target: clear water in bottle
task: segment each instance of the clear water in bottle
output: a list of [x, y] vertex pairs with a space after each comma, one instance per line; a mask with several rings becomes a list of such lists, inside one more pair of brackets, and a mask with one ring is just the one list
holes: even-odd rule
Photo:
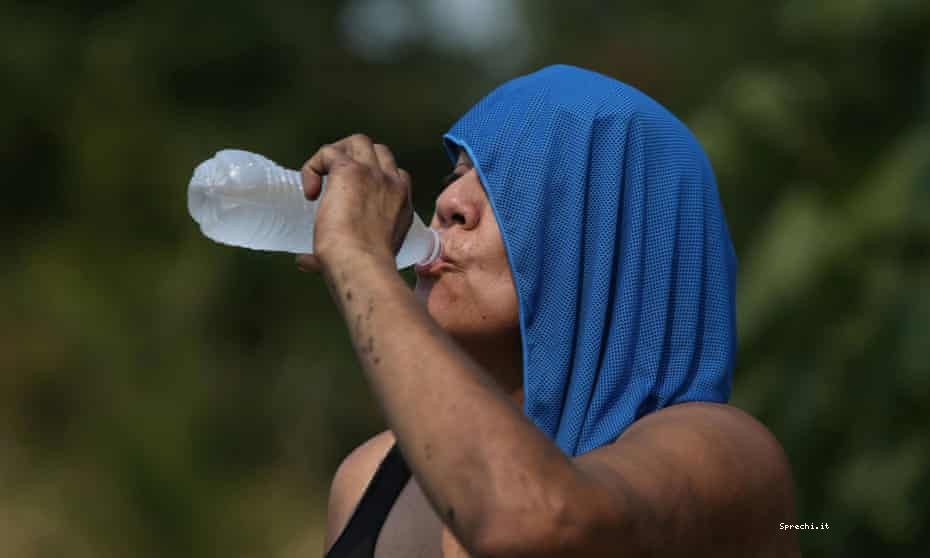
[[[319, 200], [311, 202], [305, 199], [302, 190], [300, 172], [282, 167], [258, 154], [245, 151], [228, 149], [217, 152], [216, 156], [197, 166], [188, 188], [188, 210], [208, 238], [221, 243], [260, 250], [281, 251], [299, 254], [313, 252], [313, 227]], [[396, 259], [398, 269], [418, 263], [427, 263], [437, 258], [441, 251], [438, 232], [426, 227], [415, 211], [413, 221]]]

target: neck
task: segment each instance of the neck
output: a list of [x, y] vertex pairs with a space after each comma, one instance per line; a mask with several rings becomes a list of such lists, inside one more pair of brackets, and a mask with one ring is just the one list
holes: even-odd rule
[[508, 397], [522, 412], [524, 403], [523, 364], [522, 351], [518, 344], [516, 352], [499, 346], [490, 347], [483, 345], [479, 347], [468, 347], [460, 341], [460, 345], [469, 355], [476, 362], [492, 377]]

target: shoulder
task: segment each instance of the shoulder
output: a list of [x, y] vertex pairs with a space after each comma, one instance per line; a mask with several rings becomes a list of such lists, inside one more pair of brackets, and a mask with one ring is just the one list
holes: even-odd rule
[[[780, 444], [767, 428], [750, 415], [730, 405], [693, 402], [671, 406], [639, 419], [613, 443], [576, 458], [579, 468], [588, 473], [603, 486], [611, 486], [614, 498], [639, 519], [631, 526], [643, 543], [670, 556], [684, 547], [725, 556], [799, 556], [796, 534], [779, 529], [779, 523], [794, 523], [794, 491], [790, 465]], [[677, 549], [663, 547], [675, 540]]]
[[376, 471], [395, 441], [393, 433], [388, 429], [362, 443], [344, 458], [335, 473], [331, 483], [328, 503], [325, 548], [327, 552], [345, 527]]
[[610, 447], [618, 449], [627, 446], [645, 446], [685, 456], [692, 459], [700, 455], [721, 460], [731, 457], [739, 457], [744, 464], [746, 460], [757, 462], [767, 473], [789, 475], [790, 468], [787, 458], [779, 442], [763, 424], [747, 413], [731, 405], [705, 402], [690, 402], [671, 406], [645, 416], [634, 423]]

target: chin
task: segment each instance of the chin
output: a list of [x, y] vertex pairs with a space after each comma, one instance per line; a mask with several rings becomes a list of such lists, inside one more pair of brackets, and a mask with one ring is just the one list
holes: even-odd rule
[[473, 324], [468, 323], [468, 313], [464, 312], [460, 304], [455, 303], [458, 297], [449, 296], [443, 288], [434, 288], [438, 285], [434, 279], [427, 279], [419, 278], [414, 291], [415, 296], [424, 306], [432, 318], [446, 331], [454, 337], [472, 334], [475, 328]]
[[418, 278], [414, 291], [416, 298], [424, 304], [431, 315], [438, 320], [439, 314], [445, 309], [454, 308], [459, 297], [449, 292], [449, 290], [444, 284], [440, 284], [436, 278]]

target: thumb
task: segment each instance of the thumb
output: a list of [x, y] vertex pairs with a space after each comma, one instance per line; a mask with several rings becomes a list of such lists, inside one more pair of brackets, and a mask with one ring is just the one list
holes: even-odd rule
[[323, 177], [310, 167], [309, 162], [302, 167], [300, 172], [303, 192], [305, 198], [309, 201], [314, 201], [319, 197], [322, 190]]

